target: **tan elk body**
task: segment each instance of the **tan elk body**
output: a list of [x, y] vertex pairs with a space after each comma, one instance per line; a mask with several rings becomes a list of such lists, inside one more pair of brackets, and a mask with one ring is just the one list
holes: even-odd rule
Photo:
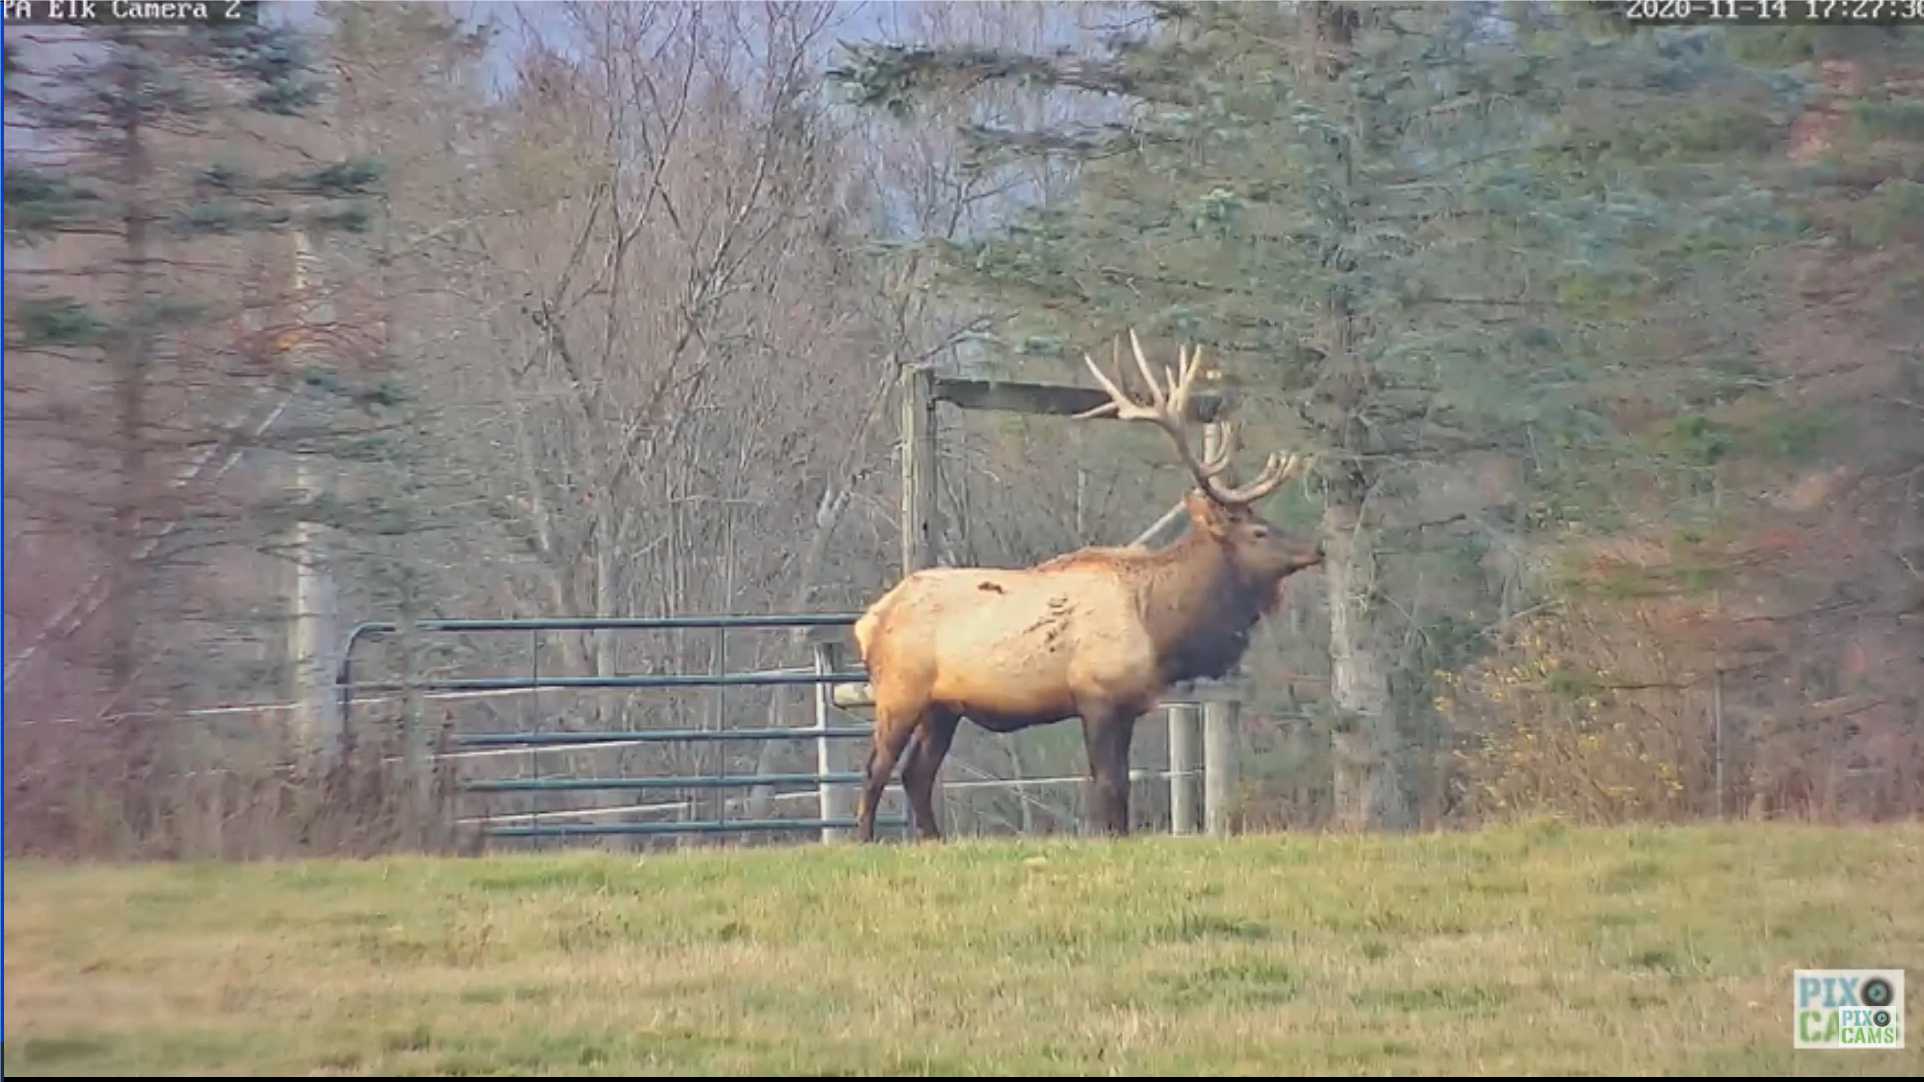
[[961, 717], [1000, 733], [1082, 717], [1096, 819], [1111, 834], [1128, 833], [1128, 754], [1135, 721], [1174, 682], [1223, 675], [1239, 662], [1254, 624], [1277, 605], [1286, 576], [1322, 561], [1321, 547], [1288, 541], [1249, 507], [1303, 468], [1303, 460], [1272, 455], [1261, 477], [1242, 489], [1222, 490], [1213, 479], [1228, 466], [1228, 443], [1210, 463], [1197, 463], [1182, 430], [1200, 354], [1184, 357], [1166, 392], [1156, 383], [1132, 331], [1131, 346], [1154, 399], [1150, 406], [1134, 402], [1084, 357], [1112, 400], [1081, 418], [1115, 411], [1119, 419], [1151, 421], [1168, 433], [1200, 486], [1186, 497], [1191, 530], [1166, 549], [1091, 546], [1025, 569], [941, 568], [913, 572], [871, 606], [853, 628], [871, 683], [875, 713], [874, 738], [858, 813], [858, 839], [871, 842], [878, 799], [899, 759], [914, 824], [924, 837], [937, 838], [932, 787]]

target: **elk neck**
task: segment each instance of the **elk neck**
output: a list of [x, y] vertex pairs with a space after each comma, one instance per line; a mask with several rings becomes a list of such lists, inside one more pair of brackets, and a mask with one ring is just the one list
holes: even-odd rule
[[1221, 677], [1237, 664], [1247, 647], [1250, 633], [1274, 593], [1247, 579], [1218, 544], [1193, 530], [1180, 541], [1154, 556], [1143, 568], [1139, 606], [1156, 650], [1164, 680], [1174, 681]]

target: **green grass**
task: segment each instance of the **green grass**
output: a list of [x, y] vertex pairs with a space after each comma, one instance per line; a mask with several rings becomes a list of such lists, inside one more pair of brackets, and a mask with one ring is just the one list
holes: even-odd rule
[[1924, 1040], [1901, 1052], [1794, 1052], [1788, 1002], [1793, 968], [1896, 966], [1924, 979], [1924, 825], [1863, 829], [1769, 826], [1588, 830], [1541, 824], [1467, 834], [1400, 837], [1249, 836], [1225, 841], [1155, 837], [695, 852], [639, 858], [585, 853], [480, 859], [115, 867], [12, 863], [6, 867], [5, 1073], [858, 1074], [1624, 1073], [1915, 1074], [1924, 1068]]

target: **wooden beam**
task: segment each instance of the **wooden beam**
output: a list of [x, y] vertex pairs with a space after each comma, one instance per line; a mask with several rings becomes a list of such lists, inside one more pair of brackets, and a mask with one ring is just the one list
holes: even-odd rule
[[[1031, 382], [934, 377], [932, 397], [966, 409], [997, 410], [1029, 414], [1069, 416], [1095, 408], [1109, 401], [1107, 393], [1097, 388]], [[1191, 395], [1191, 418], [1199, 422], [1210, 422], [1226, 411], [1226, 396], [1218, 392], [1198, 391]]]

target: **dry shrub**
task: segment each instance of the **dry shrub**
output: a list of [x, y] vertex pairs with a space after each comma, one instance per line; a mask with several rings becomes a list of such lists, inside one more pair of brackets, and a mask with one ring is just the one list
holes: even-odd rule
[[150, 737], [172, 731], [172, 738], [154, 741], [164, 750], [151, 757], [135, 754], [126, 719], [65, 719], [55, 724], [8, 726], [7, 855], [120, 860], [181, 859], [245, 860], [313, 856], [367, 856], [400, 850], [447, 851], [465, 847], [450, 826], [454, 785], [451, 772], [437, 763], [418, 787], [409, 785], [397, 724], [366, 725], [350, 731], [330, 760], [302, 756], [271, 718], [258, 718], [246, 740], [213, 731], [193, 718], [148, 719]]
[[1438, 707], [1456, 723], [1457, 815], [1473, 819], [1549, 813], [1595, 822], [1741, 814], [1841, 820], [1901, 818], [1924, 810], [1924, 730], [1918, 726], [1919, 630], [1900, 572], [1877, 547], [1889, 525], [1870, 526], [1868, 501], [1840, 502], [1803, 520], [1764, 516], [1754, 530], [1664, 547], [1618, 541], [1585, 547], [1566, 563], [1560, 604], [1511, 623], [1485, 661], [1460, 673], [1439, 673]]
[[1481, 820], [1554, 813], [1589, 822], [1684, 818], [1698, 809], [1714, 782], [1704, 689], [1698, 685], [1710, 658], [1665, 644], [1657, 625], [1675, 617], [1666, 606], [1579, 602], [1560, 614], [1541, 614], [1514, 623], [1491, 658], [1462, 674], [1438, 673], [1445, 690], [1436, 704], [1458, 727], [1459, 813]]

